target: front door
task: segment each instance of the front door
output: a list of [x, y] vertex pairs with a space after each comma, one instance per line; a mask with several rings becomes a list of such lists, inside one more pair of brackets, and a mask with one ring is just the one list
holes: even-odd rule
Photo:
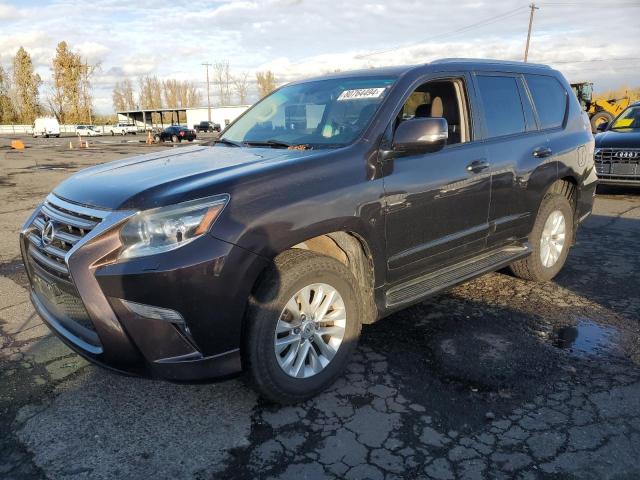
[[484, 143], [473, 141], [468, 105], [469, 97], [466, 93], [466, 77], [451, 79], [434, 80], [421, 85], [407, 101], [397, 121], [410, 121], [415, 116], [441, 116], [448, 120], [450, 144], [435, 152], [407, 155], [393, 159], [389, 174], [384, 179], [386, 210], [386, 233], [388, 270], [387, 281], [391, 284], [400, 282], [457, 262], [484, 249], [487, 235], [491, 182], [490, 168]]

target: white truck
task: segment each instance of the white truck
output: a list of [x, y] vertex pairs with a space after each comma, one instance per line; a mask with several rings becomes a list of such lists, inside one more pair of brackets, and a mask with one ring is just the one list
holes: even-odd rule
[[60, 137], [60, 127], [59, 123], [57, 119], [53, 117], [40, 117], [36, 118], [32, 127], [32, 134], [34, 138], [39, 136], [47, 138], [51, 136]]
[[118, 124], [107, 127], [107, 131], [109, 131], [111, 135], [118, 135], [137, 134], [138, 130], [135, 124], [127, 123], [118, 123]]

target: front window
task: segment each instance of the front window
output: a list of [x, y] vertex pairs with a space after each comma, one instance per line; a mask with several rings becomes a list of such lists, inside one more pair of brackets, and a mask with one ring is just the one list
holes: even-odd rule
[[222, 138], [228, 141], [251, 146], [299, 146], [307, 148], [338, 147], [347, 145], [353, 142], [369, 124], [376, 110], [388, 93], [396, 78], [366, 76], [312, 81], [283, 87], [259, 102], [229, 128]]
[[640, 106], [634, 106], [628, 108], [615, 120], [610, 128], [615, 130], [626, 129], [636, 130], [640, 129]]

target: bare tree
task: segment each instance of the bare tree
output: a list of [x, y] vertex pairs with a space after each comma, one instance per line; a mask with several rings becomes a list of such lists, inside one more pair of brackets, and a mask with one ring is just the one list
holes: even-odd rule
[[0, 123], [6, 123], [4, 124], [13, 123], [16, 119], [16, 114], [10, 94], [11, 89], [10, 78], [2, 66], [0, 66]]
[[162, 82], [164, 83], [162, 85], [163, 90], [164, 104], [168, 107], [180, 107], [180, 94], [181, 82], [177, 80], [173, 79], [169, 79]]
[[146, 109], [151, 108], [160, 108], [163, 106], [162, 97], [162, 82], [155, 76], [145, 76], [139, 78], [139, 103], [141, 107]]
[[188, 81], [181, 81], [173, 79], [168, 79], [163, 82], [163, 93], [166, 107], [183, 107], [181, 108], [196, 106], [201, 102], [202, 97], [195, 84]]
[[267, 71], [263, 72], [257, 72], [256, 77], [258, 88], [259, 97], [262, 98], [266, 96], [273, 91], [276, 87], [276, 81], [275, 76], [272, 71]]
[[17, 52], [13, 60], [13, 74], [19, 118], [20, 122], [31, 123], [35, 119], [40, 112], [39, 97], [38, 90], [42, 82], [41, 78], [38, 74], [34, 73], [33, 64], [30, 56], [23, 47], [20, 47]]
[[124, 82], [116, 82], [112, 91], [112, 98], [114, 109], [118, 112], [122, 111], [127, 110], [124, 88]]
[[219, 100], [221, 105], [229, 105], [231, 102], [231, 94], [232, 78], [230, 72], [229, 64], [227, 60], [219, 62], [215, 62], [213, 65], [214, 84], [218, 86]]
[[92, 112], [91, 80], [95, 72], [100, 68], [100, 64], [90, 65], [87, 60], [82, 58], [80, 54], [71, 50], [66, 42], [62, 41], [57, 45], [56, 54], [52, 63], [52, 82], [47, 95], [47, 102], [51, 110], [61, 123], [78, 123], [91, 122]]
[[130, 79], [124, 79], [122, 83], [122, 92], [125, 109], [132, 110], [137, 108], [137, 104], [135, 98], [133, 85]]
[[246, 71], [242, 73], [232, 77], [234, 89], [239, 101], [239, 105], [245, 105], [247, 100], [249, 83], [248, 80], [249, 75]]

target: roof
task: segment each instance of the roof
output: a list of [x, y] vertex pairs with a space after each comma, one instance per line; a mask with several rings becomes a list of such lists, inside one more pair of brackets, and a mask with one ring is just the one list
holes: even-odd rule
[[490, 59], [464, 58], [442, 58], [428, 63], [385, 67], [336, 72], [293, 81], [289, 84], [295, 84], [305, 82], [311, 80], [318, 80], [357, 77], [391, 76], [398, 77], [411, 71], [419, 69], [423, 69], [427, 70], [431, 66], [437, 67], [441, 66], [449, 70], [461, 69], [464, 70], [474, 69], [478, 67], [486, 68], [489, 67], [498, 70], [525, 72], [540, 71], [540, 70], [551, 71], [552, 69], [548, 65], [525, 62]]

